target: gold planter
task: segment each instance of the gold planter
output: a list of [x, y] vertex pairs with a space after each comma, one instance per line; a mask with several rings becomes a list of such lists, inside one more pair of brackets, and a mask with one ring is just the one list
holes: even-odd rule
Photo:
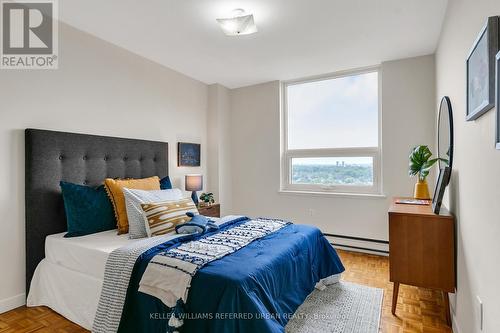
[[426, 200], [430, 199], [430, 196], [427, 182], [424, 179], [423, 181], [419, 179], [415, 185], [414, 190], [414, 198], [417, 199]]

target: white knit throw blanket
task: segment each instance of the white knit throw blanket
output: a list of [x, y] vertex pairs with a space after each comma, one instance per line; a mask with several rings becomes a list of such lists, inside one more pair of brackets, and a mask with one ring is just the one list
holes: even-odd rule
[[169, 307], [174, 307], [178, 300], [187, 301], [189, 288], [192, 278], [197, 271], [210, 262], [221, 258], [238, 250], [252, 242], [278, 230], [291, 223], [286, 221], [260, 218], [248, 221], [210, 236], [185, 243], [179, 246], [161, 253], [153, 257], [149, 263], [141, 279], [139, 291], [156, 297]]

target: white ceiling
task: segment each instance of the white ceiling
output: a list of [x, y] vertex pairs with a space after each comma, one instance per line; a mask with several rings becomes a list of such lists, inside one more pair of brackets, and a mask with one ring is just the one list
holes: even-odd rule
[[[448, 0], [147, 0], [66, 0], [59, 2], [59, 14], [61, 20], [77, 28], [208, 84], [217, 83], [233, 88], [274, 80], [284, 80], [379, 64], [383, 61], [434, 53], [437, 44]], [[242, 8], [253, 14], [259, 31], [253, 35], [234, 37], [225, 36], [214, 19], [227, 16], [234, 8]]]

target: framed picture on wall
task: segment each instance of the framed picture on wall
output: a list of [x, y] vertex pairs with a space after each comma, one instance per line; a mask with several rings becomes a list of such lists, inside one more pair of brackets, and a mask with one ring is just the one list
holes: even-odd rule
[[201, 164], [201, 144], [192, 143], [178, 142], [178, 166], [193, 167], [199, 167]]
[[500, 52], [498, 52], [496, 56], [496, 106], [497, 104], [496, 113], [496, 126], [495, 141], [496, 149], [500, 150], [500, 108], [497, 106], [500, 105]]
[[488, 17], [487, 22], [479, 34], [467, 58], [467, 96], [466, 121], [475, 120], [486, 112], [494, 107], [495, 103], [495, 57], [499, 49], [499, 16]]

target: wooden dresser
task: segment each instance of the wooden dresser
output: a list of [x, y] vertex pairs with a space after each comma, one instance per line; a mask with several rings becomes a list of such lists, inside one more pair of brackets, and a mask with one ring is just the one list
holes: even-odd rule
[[220, 217], [220, 204], [212, 204], [214, 205], [206, 206], [198, 206], [198, 208], [199, 214], [210, 217]]
[[451, 326], [451, 319], [449, 311], [449, 303], [448, 292], [455, 292], [456, 283], [455, 266], [455, 227], [454, 218], [443, 206], [439, 215], [432, 213], [432, 205], [419, 205], [395, 204], [397, 198], [393, 198], [389, 213], [389, 239], [390, 281], [394, 283], [392, 306], [392, 313], [395, 314], [400, 283], [426, 288], [441, 290], [445, 301], [447, 322]]

